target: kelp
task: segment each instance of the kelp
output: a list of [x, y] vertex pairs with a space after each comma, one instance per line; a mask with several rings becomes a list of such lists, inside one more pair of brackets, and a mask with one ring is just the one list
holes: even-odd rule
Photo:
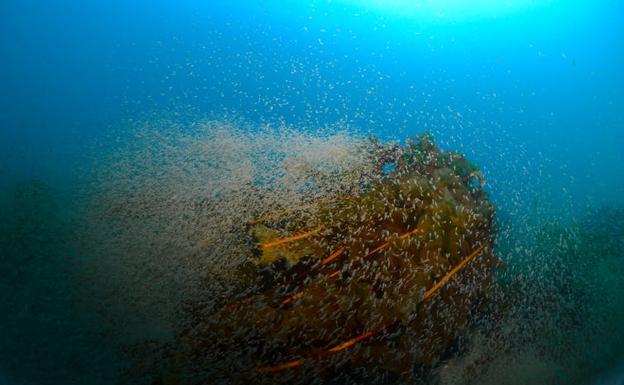
[[238, 295], [223, 300], [220, 305], [207, 311], [200, 305], [189, 307], [193, 320], [164, 351], [157, 377], [159, 383], [309, 383], [363, 379], [372, 382], [413, 378], [418, 368], [433, 368], [439, 359], [470, 326], [472, 313], [489, 287], [499, 260], [493, 253], [495, 209], [482, 189], [483, 177], [461, 154], [439, 150], [430, 134], [426, 134], [406, 144], [385, 149], [377, 141], [377, 176], [355, 194], [331, 196], [296, 210], [267, 216], [250, 222], [246, 230], [257, 241], [252, 256], [234, 272], [246, 286], [240, 288]]

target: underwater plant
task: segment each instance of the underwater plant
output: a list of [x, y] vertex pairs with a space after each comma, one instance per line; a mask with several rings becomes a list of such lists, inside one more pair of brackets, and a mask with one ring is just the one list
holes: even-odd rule
[[[328, 195], [316, 202], [249, 221], [243, 230], [250, 235], [250, 256], [234, 272], [240, 285], [236, 293], [209, 307], [202, 302], [186, 305], [191, 317], [174, 341], [160, 350], [161, 359], [155, 359], [157, 383], [273, 383], [356, 382], [365, 378], [369, 383], [418, 379], [437, 363], [439, 359], [470, 326], [473, 314], [491, 283], [499, 260], [494, 254], [494, 207], [481, 187], [482, 179], [477, 170], [460, 154], [440, 151], [429, 134], [425, 134], [403, 147], [392, 146], [385, 149], [376, 141], [372, 147], [386, 156], [376, 157], [378, 166], [369, 168], [376, 176], [367, 178], [355, 193]], [[384, 172], [384, 164], [393, 164], [392, 172]]]
[[[88, 228], [87, 244], [102, 250], [87, 260], [101, 276], [88, 279], [106, 292], [105, 311], [107, 326], [135, 363], [123, 379], [126, 383], [340, 383], [539, 384], [582, 383], [597, 369], [613, 364], [622, 340], [617, 326], [623, 323], [621, 298], [622, 210], [600, 209], [573, 223], [529, 224], [519, 237], [497, 222], [479, 171], [460, 154], [440, 150], [429, 134], [402, 145], [332, 133], [322, 136], [277, 130], [260, 133], [208, 125], [196, 135], [146, 135], [130, 152], [116, 151], [117, 163], [103, 162], [104, 176], [99, 191], [92, 192], [94, 226]], [[499, 261], [494, 255], [502, 255], [508, 267], [495, 274]]]

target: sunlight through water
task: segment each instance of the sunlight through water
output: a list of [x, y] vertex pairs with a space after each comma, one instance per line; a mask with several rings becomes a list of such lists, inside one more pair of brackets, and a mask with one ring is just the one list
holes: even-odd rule
[[503, 1], [497, 0], [415, 0], [343, 0], [356, 6], [363, 6], [375, 10], [388, 13], [392, 15], [416, 18], [422, 21], [443, 21], [452, 22], [503, 17], [511, 14], [546, 5], [553, 2], [552, 0], [537, 1], [533, 0], [507, 0]]

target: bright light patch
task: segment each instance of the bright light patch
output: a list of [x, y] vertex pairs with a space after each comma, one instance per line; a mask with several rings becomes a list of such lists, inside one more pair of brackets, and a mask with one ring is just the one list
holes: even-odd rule
[[434, 0], [343, 0], [355, 6], [401, 16], [418, 18], [424, 21], [453, 21], [488, 18], [496, 18], [551, 2], [551, 0]]

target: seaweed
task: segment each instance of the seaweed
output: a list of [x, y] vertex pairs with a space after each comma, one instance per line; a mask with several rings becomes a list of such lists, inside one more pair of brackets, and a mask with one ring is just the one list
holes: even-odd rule
[[[359, 192], [320, 200], [311, 210], [304, 206], [300, 210], [273, 215], [251, 222], [247, 228], [257, 241], [257, 248], [236, 272], [241, 275], [239, 293], [213, 308], [189, 305], [193, 320], [166, 349], [156, 377], [160, 383], [198, 383], [299, 382], [327, 381], [345, 373], [362, 373], [373, 382], [389, 378], [413, 380], [416, 367], [433, 368], [452, 343], [470, 327], [472, 311], [491, 284], [499, 260], [494, 254], [494, 208], [480, 184], [474, 187], [470, 181], [478, 170], [459, 154], [439, 150], [430, 134], [426, 133], [404, 146], [385, 146], [371, 138], [370, 155], [377, 165]], [[386, 164], [393, 164], [392, 172], [382, 171]]]

